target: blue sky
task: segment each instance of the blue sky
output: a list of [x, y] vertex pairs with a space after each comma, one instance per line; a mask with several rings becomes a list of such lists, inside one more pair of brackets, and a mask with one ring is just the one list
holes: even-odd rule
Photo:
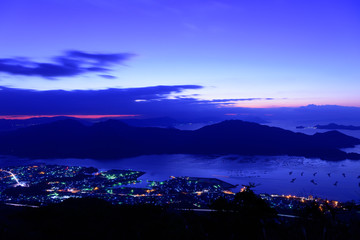
[[[135, 89], [157, 86], [195, 85], [200, 87], [180, 88], [183, 90], [168, 92], [167, 98], [204, 100], [209, 101], [219, 99], [242, 99], [232, 102], [233, 106], [257, 107], [301, 106], [311, 104], [328, 105], [360, 106], [360, 2], [347, 0], [295, 0], [291, 1], [279, 0], [205, 0], [121, 0], [2, 0], [0, 4], [0, 44], [1, 48], [0, 63], [0, 87], [40, 90], [95, 90], [113, 88]], [[34, 73], [42, 63], [49, 63], [56, 68], [66, 66], [59, 59], [70, 61], [76, 65], [76, 74], [59, 74], [55, 76]], [[107, 62], [99, 61], [98, 57], [123, 56]], [[13, 69], [14, 65], [30, 71], [15, 72], [20, 68]], [[76, 56], [68, 53], [72, 51], [81, 53]]]

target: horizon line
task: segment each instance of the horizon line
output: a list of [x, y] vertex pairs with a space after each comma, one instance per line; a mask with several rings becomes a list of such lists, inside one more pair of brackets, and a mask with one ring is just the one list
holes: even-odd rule
[[120, 118], [137, 117], [141, 115], [137, 114], [132, 114], [112, 115], [88, 115], [84, 114], [84, 115], [79, 114], [73, 115], [63, 114], [59, 114], [61, 115], [0, 115], [0, 119], [5, 120], [25, 120], [35, 118], [44, 118], [63, 117], [71, 117], [81, 119], [92, 119], [111, 118]]

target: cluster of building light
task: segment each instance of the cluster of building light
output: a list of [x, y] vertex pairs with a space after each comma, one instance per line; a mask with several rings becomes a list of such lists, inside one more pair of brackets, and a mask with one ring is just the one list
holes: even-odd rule
[[[0, 192], [4, 192], [5, 194], [0, 194], [0, 201], [11, 202], [16, 204], [21, 203], [32, 203], [37, 201], [43, 204], [60, 201], [72, 197], [96, 197], [105, 199], [111, 202], [119, 204], [123, 203], [132, 204], [140, 203], [163, 204], [183, 204], [187, 201], [196, 207], [204, 207], [209, 206], [209, 203], [220, 197], [233, 198], [235, 193], [230, 190], [231, 184], [226, 183], [217, 179], [213, 179], [185, 177], [177, 177], [171, 176], [169, 180], [156, 182], [154, 181], [149, 182], [149, 187], [144, 189], [138, 188], [131, 188], [129, 184], [135, 184], [138, 182], [137, 178], [145, 173], [131, 170], [112, 170], [101, 172], [93, 168], [61, 166], [56, 165], [40, 166], [24, 166], [0, 169], [5, 175], [0, 183]], [[275, 204], [276, 199], [283, 199], [291, 202], [281, 204], [290, 208], [299, 203], [305, 203], [309, 201], [315, 201], [319, 202], [321, 210], [325, 204], [338, 208], [341, 207], [338, 201], [334, 201], [315, 199], [311, 196], [307, 197], [300, 197], [293, 195], [269, 195], [262, 197]], [[27, 187], [39, 183], [46, 183], [45, 195], [20, 196], [16, 197], [6, 195], [6, 190], [15, 186]], [[248, 190], [246, 185], [239, 190], [242, 192]], [[290, 201], [295, 201], [294, 204]]]

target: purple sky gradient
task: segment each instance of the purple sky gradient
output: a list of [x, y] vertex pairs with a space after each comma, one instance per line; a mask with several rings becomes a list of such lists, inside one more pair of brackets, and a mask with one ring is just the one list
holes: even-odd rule
[[[332, 0], [259, 0], [249, 1], [227, 0], [210, 1], [190, 0], [125, 0], [121, 1], [109, 0], [6, 0], [0, 2], [0, 87], [39, 90], [76, 90], [134, 89], [163, 86], [196, 85], [200, 88], [186, 88], [171, 93], [163, 103], [182, 98], [215, 104], [217, 99], [242, 99], [242, 101], [234, 101], [232, 106], [249, 107], [267, 107], [300, 106], [311, 104], [326, 105], [360, 106], [360, 3], [355, 0], [336, 1]], [[104, 56], [115, 58], [104, 60]], [[125, 101], [135, 100], [130, 97]], [[106, 112], [98, 114], [112, 114]]]

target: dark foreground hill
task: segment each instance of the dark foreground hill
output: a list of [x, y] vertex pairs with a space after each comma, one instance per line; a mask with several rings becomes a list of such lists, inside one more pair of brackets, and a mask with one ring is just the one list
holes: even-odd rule
[[117, 120], [113, 120], [97, 123], [91, 126], [86, 126], [75, 120], [65, 120], [24, 128], [9, 132], [0, 133], [0, 154], [34, 158], [80, 158], [111, 159], [153, 154], [229, 154], [252, 155], [281, 155], [300, 156], [330, 160], [355, 159], [360, 159], [360, 155], [354, 153], [348, 154], [338, 149], [352, 146], [360, 144], [359, 139], [348, 136], [336, 131], [309, 135], [297, 133], [282, 129], [238, 120], [231, 120], [211, 125], [192, 131], [187, 131], [169, 128], [134, 127]]
[[342, 212], [329, 214], [321, 211], [316, 203], [312, 204], [296, 213], [301, 217], [293, 218], [276, 216], [276, 212], [272, 210], [260, 199], [255, 199], [247, 197], [241, 197], [231, 209], [208, 212], [183, 211], [164, 207], [147, 205], [137, 205], [133, 206], [113, 205], [98, 199], [68, 199], [61, 203], [33, 209], [18, 208], [0, 205], [0, 239], [34, 239], [38, 240], [47, 239], [164, 239], [262, 239], [266, 240], [285, 239], [359, 239], [360, 234], [359, 227], [359, 216], [355, 214], [357, 209]]

